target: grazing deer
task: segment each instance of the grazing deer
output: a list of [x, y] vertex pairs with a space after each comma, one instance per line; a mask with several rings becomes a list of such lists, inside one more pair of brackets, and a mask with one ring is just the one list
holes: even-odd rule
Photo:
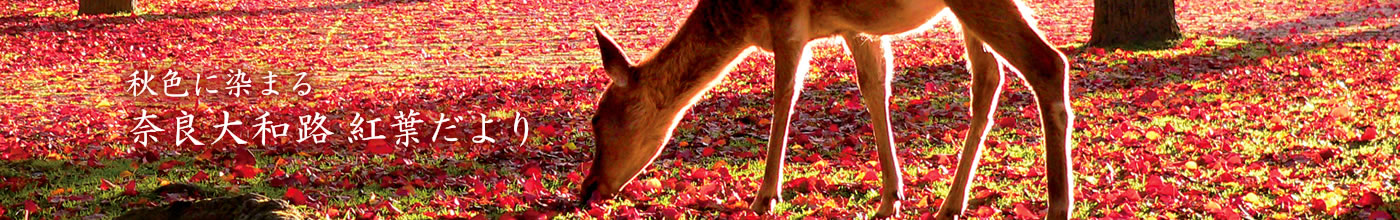
[[1003, 81], [1000, 63], [1007, 64], [1019, 72], [1036, 94], [1046, 145], [1050, 200], [1049, 218], [1064, 219], [1070, 215], [1073, 203], [1069, 137], [1073, 115], [1069, 105], [1066, 61], [1063, 55], [1046, 41], [1023, 16], [1017, 3], [1010, 0], [701, 0], [674, 36], [649, 58], [634, 65], [602, 28], [595, 27], [605, 71], [611, 82], [598, 100], [597, 111], [592, 121], [596, 147], [590, 172], [582, 183], [581, 198], [583, 204], [594, 198], [607, 198], [618, 192], [656, 158], [684, 113], [721, 79], [738, 60], [756, 47], [773, 53], [775, 61], [772, 122], [763, 181], [751, 206], [757, 213], [767, 213], [780, 199], [782, 171], [790, 115], [809, 62], [808, 44], [812, 40], [841, 35], [857, 66], [858, 84], [874, 125], [882, 179], [881, 204], [872, 216], [885, 217], [897, 214], [902, 194], [901, 169], [894, 150], [887, 107], [891, 66], [888, 36], [916, 30], [947, 8], [960, 21], [972, 77], [972, 123], [964, 144], [953, 185], [938, 214], [940, 218], [954, 218], [964, 210], [968, 191]]

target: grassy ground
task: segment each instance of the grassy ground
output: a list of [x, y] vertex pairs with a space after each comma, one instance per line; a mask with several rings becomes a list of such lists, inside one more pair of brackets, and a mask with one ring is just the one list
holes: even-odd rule
[[[221, 195], [251, 192], [298, 201], [288, 191], [304, 193], [298, 209], [325, 218], [533, 217], [543, 215], [566, 219], [590, 216], [710, 218], [754, 216], [745, 209], [757, 189], [766, 141], [771, 57], [760, 53], [748, 58], [687, 115], [661, 157], [618, 198], [598, 206], [577, 208], [572, 203], [592, 151], [588, 119], [605, 80], [599, 69], [590, 28], [596, 23], [611, 31], [632, 57], [639, 58], [662, 44], [695, 2], [437, 1], [228, 1], [200, 2], [142, 1], [141, 12], [114, 16], [76, 16], [74, 2], [36, 1], [0, 7], [0, 109], [0, 188], [13, 192], [0, 195], [0, 219], [113, 217], [128, 209], [161, 204], [167, 200], [144, 193], [166, 183], [190, 182]], [[1074, 141], [1077, 218], [1362, 218], [1400, 215], [1400, 171], [1396, 167], [1400, 130], [1396, 60], [1400, 55], [1400, 4], [1388, 1], [1179, 1], [1178, 14], [1187, 37], [1166, 49], [1129, 51], [1084, 48], [1092, 5], [1088, 0], [1029, 1], [1047, 37], [1070, 57], [1076, 122]], [[852, 79], [854, 68], [839, 43], [825, 42], [814, 48], [815, 58], [794, 122], [783, 199], [777, 210], [786, 218], [862, 216], [878, 205], [878, 180], [870, 126]], [[937, 23], [928, 32], [904, 36], [894, 43], [896, 71], [892, 109], [906, 186], [903, 214], [909, 217], [929, 215], [944, 199], [967, 125], [967, 77], [959, 41], [946, 23]], [[1046, 206], [1043, 152], [1032, 94], [1010, 73], [973, 193], [977, 201], [965, 214], [972, 217], [1037, 218]], [[292, 137], [264, 144], [173, 145], [174, 135], [165, 132], [151, 147], [138, 144], [131, 133], [143, 109], [159, 116], [154, 122], [169, 130], [182, 110], [196, 116], [194, 137], [211, 142], [223, 111], [250, 125], [267, 112], [273, 121], [294, 124], [300, 115], [326, 114], [332, 135], [328, 144], [297, 143]], [[126, 90], [134, 70], [161, 74], [173, 69], [188, 80], [240, 68], [260, 76], [269, 70], [292, 81], [296, 72], [309, 72], [313, 92], [307, 95], [232, 97], [223, 94], [181, 98], [129, 94]], [[458, 121], [460, 143], [430, 142], [392, 148], [392, 116], [413, 109], [424, 121], [481, 115], [498, 121], [482, 132], [500, 140], [490, 144], [466, 143], [480, 120]], [[379, 131], [391, 137], [385, 142], [351, 142], [346, 137], [354, 114], [383, 119]], [[523, 143], [512, 122], [517, 112], [529, 120], [531, 130]], [[245, 127], [233, 130], [247, 141], [256, 130]], [[223, 88], [221, 79], [201, 86]], [[419, 133], [434, 129], [422, 123]]]

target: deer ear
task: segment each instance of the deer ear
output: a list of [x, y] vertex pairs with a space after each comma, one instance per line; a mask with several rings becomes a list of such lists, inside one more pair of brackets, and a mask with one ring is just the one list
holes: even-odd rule
[[598, 41], [604, 69], [613, 83], [624, 87], [634, 80], [630, 71], [632, 64], [630, 60], [613, 39], [599, 27], [595, 24], [595, 35]]

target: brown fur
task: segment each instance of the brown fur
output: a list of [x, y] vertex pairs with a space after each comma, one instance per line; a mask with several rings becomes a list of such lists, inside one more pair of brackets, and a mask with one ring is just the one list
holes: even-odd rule
[[807, 49], [809, 41], [838, 35], [843, 36], [857, 64], [858, 82], [875, 126], [882, 177], [881, 205], [873, 216], [882, 217], [897, 214], [902, 192], [902, 179], [891, 136], [888, 111], [890, 59], [887, 35], [914, 31], [946, 9], [959, 19], [964, 30], [973, 80], [973, 132], [969, 132], [953, 186], [939, 213], [940, 218], [953, 218], [963, 210], [970, 179], [975, 169], [1002, 80], [994, 51], [1005, 59], [1000, 61], [1019, 71], [1037, 94], [1047, 141], [1047, 161], [1051, 201], [1050, 218], [1065, 219], [1072, 209], [1072, 172], [1069, 168], [1068, 135], [1073, 116], [1069, 107], [1067, 71], [1064, 57], [1037, 33], [1012, 0], [700, 0], [685, 22], [671, 39], [649, 58], [634, 65], [610, 37], [599, 28], [596, 32], [606, 72], [613, 81], [600, 97], [593, 125], [597, 146], [592, 167], [582, 186], [582, 201], [587, 202], [595, 196], [607, 197], [616, 193], [652, 162], [669, 139], [683, 113], [722, 78], [735, 61], [753, 48], [772, 51], [775, 57], [774, 112], [763, 183], [751, 207], [764, 214], [780, 199], [781, 175], [790, 115], [810, 58]]

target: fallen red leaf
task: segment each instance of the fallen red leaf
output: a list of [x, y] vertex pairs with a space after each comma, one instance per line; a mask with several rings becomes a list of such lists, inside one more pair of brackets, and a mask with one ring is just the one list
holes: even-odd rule
[[256, 164], [256, 160], [253, 154], [246, 148], [238, 148], [234, 150], [235, 156], [235, 165], [252, 165]]
[[117, 185], [105, 179], [101, 179], [100, 182], [100, 186], [99, 188], [104, 191], [109, 190], [111, 187]]
[[39, 208], [35, 201], [31, 199], [27, 199], [24, 203], [25, 209], [27, 211], [30, 213], [37, 213], [39, 210]]
[[1378, 133], [1376, 129], [1376, 127], [1372, 126], [1373, 127], [1369, 127], [1365, 130], [1363, 132], [1358, 138], [1359, 141], [1371, 141], [1376, 139], [1378, 135]]
[[1364, 219], [1371, 220], [1390, 220], [1394, 219], [1392, 215], [1390, 215], [1387, 211], [1383, 210], [1372, 210], [1370, 215]]
[[371, 154], [378, 155], [383, 155], [392, 154], [395, 150], [393, 146], [390, 145], [386, 142], [382, 140], [369, 140], [365, 150]]
[[207, 179], [209, 177], [208, 176], [202, 169], [195, 174], [191, 176], [188, 180], [190, 182], [201, 182]]
[[1014, 210], [1013, 211], [1017, 218], [1022, 219], [1039, 219], [1039, 216], [1028, 209], [1025, 205], [1025, 203], [1019, 203], [1015, 205]]
[[289, 187], [284, 194], [284, 198], [288, 199], [294, 204], [301, 205], [305, 205], [309, 204], [307, 196], [300, 190], [294, 187]]
[[124, 190], [122, 194], [124, 195], [131, 196], [135, 196], [140, 194], [136, 190], [136, 186], [134, 180], [132, 181], [128, 181], [123, 187]]
[[1356, 204], [1362, 207], [1376, 206], [1383, 205], [1382, 199], [1379, 195], [1374, 192], [1367, 192], [1363, 195], [1357, 199]]
[[159, 166], [157, 170], [162, 171], [164, 171], [177, 166], [185, 165], [187, 163], [177, 160], [171, 160], [163, 163]]
[[254, 178], [263, 171], [261, 169], [253, 166], [245, 165], [238, 165], [234, 167], [234, 172], [241, 178]]
[[1148, 107], [1158, 99], [1158, 93], [1153, 90], [1148, 90], [1133, 102], [1140, 107]]

